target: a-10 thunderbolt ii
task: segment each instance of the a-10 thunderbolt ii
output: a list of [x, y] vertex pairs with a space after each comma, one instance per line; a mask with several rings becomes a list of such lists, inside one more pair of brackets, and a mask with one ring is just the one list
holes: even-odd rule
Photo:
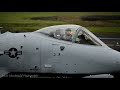
[[63, 76], [72, 77], [76, 76], [79, 77], [83, 77], [91, 75], [92, 77], [95, 75], [105, 75], [103, 74], [110, 75], [114, 75], [112, 76], [119, 74], [120, 70], [120, 52], [114, 50], [109, 47], [92, 33], [88, 30], [80, 25], [67, 24], [65, 25], [58, 25], [46, 27], [33, 32], [17, 33], [6, 32], [2, 34], [1, 32], [0, 37], [0, 73], [1, 77], [9, 73], [34, 73], [48, 75], [46, 74], [53, 75]]

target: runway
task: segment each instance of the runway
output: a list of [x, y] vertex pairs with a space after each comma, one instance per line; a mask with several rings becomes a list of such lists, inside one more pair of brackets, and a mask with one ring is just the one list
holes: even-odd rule
[[113, 49], [114, 49], [120, 52], [120, 38], [100, 38], [103, 42]]
[[96, 34], [97, 37], [111, 48], [116, 50], [120, 52], [120, 34], [112, 34], [114, 35], [110, 34]]

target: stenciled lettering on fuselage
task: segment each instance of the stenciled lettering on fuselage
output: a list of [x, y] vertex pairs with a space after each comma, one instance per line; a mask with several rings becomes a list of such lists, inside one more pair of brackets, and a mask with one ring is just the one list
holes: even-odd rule
[[22, 55], [22, 51], [19, 51], [15, 48], [11, 48], [9, 50], [5, 50], [4, 53], [4, 54], [9, 56], [10, 58], [14, 58], [18, 56], [18, 55]]

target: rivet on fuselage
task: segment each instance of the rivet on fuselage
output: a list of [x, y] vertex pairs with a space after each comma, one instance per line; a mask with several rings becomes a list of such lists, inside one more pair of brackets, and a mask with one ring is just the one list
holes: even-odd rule
[[36, 50], [39, 50], [39, 48], [36, 48]]
[[24, 46], [19, 47], [22, 49], [23, 47]]
[[19, 57], [16, 57], [16, 59], [19, 59]]
[[26, 37], [26, 35], [23, 36]]

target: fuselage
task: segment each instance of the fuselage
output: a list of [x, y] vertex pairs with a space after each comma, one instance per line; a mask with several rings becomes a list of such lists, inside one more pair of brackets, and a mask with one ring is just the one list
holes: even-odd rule
[[58, 40], [53, 38], [49, 38], [49, 37], [42, 34], [33, 32], [31, 33], [14, 33], [6, 32], [8, 33], [1, 34], [0, 37], [0, 52], [4, 54], [0, 56], [0, 66], [1, 68], [5, 68], [10, 72], [21, 72], [40, 73], [53, 73], [72, 74], [94, 74], [109, 73], [113, 73], [120, 72], [120, 52], [114, 50], [108, 47], [100, 46], [85, 45], [81, 44], [74, 43], [67, 41]]

